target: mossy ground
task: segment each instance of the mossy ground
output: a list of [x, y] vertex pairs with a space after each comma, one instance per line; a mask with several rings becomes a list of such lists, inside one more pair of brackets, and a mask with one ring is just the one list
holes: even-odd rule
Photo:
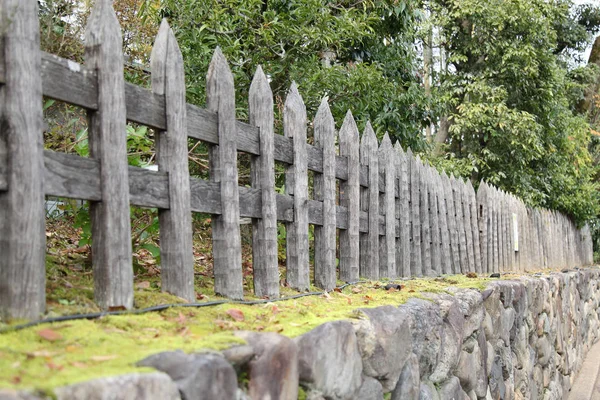
[[[443, 292], [450, 286], [483, 289], [491, 279], [487, 278], [470, 278], [463, 275], [404, 280], [400, 291], [383, 289], [385, 282], [365, 282], [320, 295], [256, 305], [228, 304], [200, 308], [176, 307], [164, 311], [137, 315], [108, 316], [95, 320], [80, 320], [41, 325], [22, 330], [0, 333], [0, 388], [33, 389], [50, 392], [52, 388], [93, 378], [144, 370], [135, 366], [135, 362], [151, 354], [162, 351], [180, 349], [190, 352], [206, 349], [219, 350], [243, 342], [233, 334], [238, 330], [268, 331], [294, 337], [306, 332], [327, 321], [352, 318], [356, 308], [403, 304], [409, 297], [423, 297], [425, 292]], [[47, 317], [99, 311], [93, 300], [93, 278], [86, 251], [80, 251], [74, 243], [62, 247], [49, 240], [52, 246], [47, 261]], [[161, 292], [159, 271], [150, 260], [143, 268], [138, 268], [135, 278], [135, 308], [142, 308], [159, 304], [184, 302], [180, 298]], [[205, 248], [195, 248], [196, 266], [196, 289], [199, 302], [224, 299], [215, 297], [212, 291], [211, 262]], [[244, 269], [246, 299], [252, 299], [250, 252], [246, 249], [244, 257]], [[283, 297], [299, 293], [282, 284], [281, 291]], [[0, 329], [9, 327], [23, 321], [0, 321]], [[141, 249], [137, 260], [149, 259]]]

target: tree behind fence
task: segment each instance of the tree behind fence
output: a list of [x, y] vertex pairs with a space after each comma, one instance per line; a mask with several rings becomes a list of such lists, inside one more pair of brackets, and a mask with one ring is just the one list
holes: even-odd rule
[[[223, 53], [216, 49], [207, 76], [207, 110], [185, 103], [183, 61], [176, 40], [166, 21], [161, 25], [151, 57], [152, 90], [125, 83], [120, 28], [109, 0], [97, 0], [87, 27], [85, 66], [39, 51], [37, 0], [1, 0], [3, 47], [0, 69], [0, 106], [2, 117], [0, 148], [0, 313], [5, 316], [36, 318], [45, 310], [45, 272], [44, 195], [90, 200], [95, 299], [102, 308], [133, 307], [133, 275], [131, 259], [130, 205], [159, 208], [162, 289], [193, 302], [194, 296], [191, 212], [212, 213], [215, 293], [236, 299], [243, 298], [241, 256], [240, 217], [252, 217], [254, 287], [257, 297], [279, 297], [277, 221], [286, 223], [287, 283], [299, 290], [309, 289], [309, 224], [315, 227], [314, 284], [326, 290], [334, 289], [337, 279], [348, 281], [471, 272], [484, 273], [578, 266], [592, 264], [592, 246], [589, 228], [578, 229], [568, 217], [553, 211], [529, 208], [519, 199], [482, 181], [476, 194], [471, 183], [439, 172], [385, 137], [380, 145], [369, 123], [361, 136], [349, 111], [338, 133], [326, 98], [313, 119], [314, 145], [307, 144], [308, 115], [298, 88], [292, 83], [283, 112], [284, 135], [274, 134], [273, 100], [267, 77], [259, 66], [249, 91], [249, 124], [235, 120], [234, 80]], [[43, 150], [42, 119], [42, 95], [85, 108], [90, 116], [89, 136], [90, 158]], [[126, 121], [147, 125], [156, 130], [158, 172], [126, 165]], [[199, 139], [210, 146], [210, 181], [189, 177], [187, 138]], [[251, 188], [238, 186], [237, 151], [252, 155]], [[285, 195], [275, 193], [274, 161], [286, 163]], [[314, 172], [314, 199], [309, 199], [309, 170]]]

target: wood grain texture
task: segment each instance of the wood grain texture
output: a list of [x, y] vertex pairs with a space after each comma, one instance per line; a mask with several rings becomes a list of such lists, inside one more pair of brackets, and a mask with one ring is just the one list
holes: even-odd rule
[[360, 236], [360, 275], [368, 279], [379, 279], [379, 190], [378, 186], [379, 182], [378, 147], [377, 139], [370, 123], [368, 122], [362, 136], [360, 146], [360, 161], [362, 166], [368, 167], [369, 187], [362, 190], [361, 199], [361, 209], [368, 213], [368, 232]]
[[252, 244], [253, 256], [254, 292], [257, 297], [279, 298], [279, 282], [277, 230], [277, 206], [275, 190], [274, 155], [274, 122], [273, 95], [266, 76], [259, 65], [254, 76], [249, 93], [249, 116], [250, 124], [259, 128], [260, 156], [252, 156], [251, 179], [252, 187], [261, 191], [261, 213], [260, 218], [253, 219]]
[[476, 205], [478, 210], [477, 215], [479, 234], [480, 244], [481, 272], [484, 273], [489, 273], [488, 258], [488, 246], [487, 242], [488, 238], [488, 199], [487, 201], [488, 191], [487, 184], [483, 181], [481, 181], [478, 188], [476, 197], [477, 201]]
[[398, 140], [395, 145], [396, 155], [396, 159], [397, 177], [399, 190], [398, 203], [399, 225], [400, 229], [399, 236], [399, 241], [397, 251], [398, 254], [396, 259], [398, 275], [404, 277], [410, 277], [410, 195], [408, 161], [406, 155], [400, 145]]
[[407, 149], [407, 157], [409, 161], [410, 172], [410, 186], [411, 224], [411, 276], [422, 276], [423, 274], [421, 254], [421, 247], [420, 200], [420, 170], [416, 160], [413, 155], [411, 148]]
[[131, 308], [133, 304], [133, 278], [127, 157], [126, 133], [126, 110], [123, 68], [122, 41], [120, 27], [110, 0], [98, 0], [92, 10], [86, 30], [86, 66], [90, 69], [95, 69], [97, 74], [98, 98], [97, 96], [98, 111], [90, 112], [89, 133], [90, 157], [98, 160], [100, 164], [100, 182], [103, 201], [90, 203], [90, 216], [92, 228], [92, 247], [95, 290], [95, 300], [102, 308], [119, 307]]
[[462, 197], [460, 185], [460, 181], [451, 175], [450, 179], [451, 183], [456, 215], [456, 226], [458, 237], [458, 241], [460, 265], [460, 272], [463, 273], [468, 271], [468, 260], [466, 242], [465, 221], [463, 211]]
[[456, 208], [455, 206], [451, 180], [444, 172], [442, 175], [444, 187], [444, 191], [447, 210], [448, 225], [450, 237], [450, 245], [452, 265], [452, 273], [461, 273], [460, 258], [460, 249], [456, 213]]
[[334, 289], [336, 285], [336, 241], [337, 237], [336, 224], [336, 196], [335, 161], [336, 150], [335, 146], [336, 138], [335, 123], [325, 96], [322, 101], [313, 123], [315, 147], [322, 149], [323, 157], [323, 173], [314, 175], [314, 199], [323, 203], [322, 213], [323, 217], [323, 225], [314, 227], [315, 270], [315, 285], [320, 288], [329, 291]]
[[394, 150], [388, 134], [386, 133], [383, 138], [378, 151], [380, 171], [384, 173], [385, 191], [382, 204], [383, 213], [385, 220], [385, 235], [380, 238], [380, 253], [379, 274], [380, 278], [396, 278], [396, 231], [395, 227], [396, 221], [396, 214], [395, 209], [396, 205], [395, 196], [396, 166]]
[[452, 264], [450, 240], [450, 232], [448, 226], [448, 220], [446, 200], [446, 192], [444, 186], [442, 174], [436, 173], [434, 175], [434, 183], [437, 195], [439, 218], [440, 236], [441, 246], [440, 250], [441, 264], [441, 274], [452, 274]]
[[295, 83], [293, 82], [286, 99], [284, 109], [284, 135], [293, 140], [294, 156], [294, 163], [287, 168], [286, 175], [286, 194], [294, 196], [294, 218], [293, 222], [286, 224], [287, 254], [287, 282], [291, 287], [301, 291], [309, 289], [309, 252], [308, 229], [308, 172], [306, 146], [307, 134], [307, 117], [305, 105]]
[[359, 133], [354, 119], [350, 111], [348, 111], [339, 133], [340, 153], [347, 161], [347, 179], [340, 182], [340, 205], [347, 208], [347, 228], [340, 231], [340, 274], [339, 279], [346, 282], [354, 282], [359, 280], [359, 249], [360, 205], [360, 189], [359, 176], [360, 166], [359, 143]]
[[459, 183], [460, 192], [462, 200], [463, 206], [464, 226], [465, 230], [466, 244], [467, 250], [468, 272], [475, 272], [474, 245], [474, 241], [473, 237], [471, 215], [470, 198], [467, 189], [467, 185], [461, 178], [458, 183]]
[[219, 145], [211, 147], [209, 152], [211, 180], [220, 184], [221, 204], [221, 214], [212, 218], [212, 228], [215, 286], [216, 293], [234, 299], [243, 299], [243, 291], [241, 255], [240, 215], [237, 160], [235, 101], [235, 92], [232, 74], [226, 59], [218, 47], [214, 52], [207, 75], [207, 108], [218, 115], [218, 129]]
[[421, 251], [422, 273], [424, 275], [429, 276], [433, 275], [431, 260], [431, 230], [429, 216], [430, 209], [429, 198], [429, 187], [426, 167], [421, 161], [419, 155], [416, 158], [416, 164], [419, 171], [420, 201], [420, 216], [421, 238]]
[[4, 175], [4, 186], [9, 190], [0, 193], [0, 317], [36, 319], [45, 311], [45, 252], [46, 248], [43, 182], [42, 91], [40, 75], [41, 63], [39, 49], [38, 5], [36, 1], [4, 0], [0, 5], [0, 17], [4, 23], [1, 34], [3, 58], [0, 62], [5, 64], [5, 83], [0, 89], [0, 113], [3, 119], [0, 128], [0, 156], [2, 160]]
[[427, 169], [429, 198], [429, 218], [431, 230], [431, 259], [432, 271], [435, 275], [439, 275], [443, 273], [443, 269], [441, 265], [441, 241], [439, 220], [440, 220], [438, 205], [438, 196], [439, 192], [436, 190], [435, 183], [435, 175], [438, 172], [428, 165]]
[[167, 131], [158, 131], [156, 137], [157, 150], [156, 157], [160, 172], [168, 174], [169, 209], [159, 209], [161, 270], [161, 290], [165, 291], [192, 302], [196, 300], [194, 285], [194, 260], [192, 250], [192, 224], [190, 204], [190, 179], [188, 163], [188, 145], [184, 73], [182, 55], [174, 35], [165, 18], [161, 25], [151, 54], [152, 90], [157, 95], [164, 96], [167, 121]]

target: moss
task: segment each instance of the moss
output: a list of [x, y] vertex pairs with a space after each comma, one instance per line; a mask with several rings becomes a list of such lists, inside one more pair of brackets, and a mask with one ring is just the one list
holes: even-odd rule
[[299, 386], [298, 391], [298, 400], [306, 400], [307, 395], [302, 386]]

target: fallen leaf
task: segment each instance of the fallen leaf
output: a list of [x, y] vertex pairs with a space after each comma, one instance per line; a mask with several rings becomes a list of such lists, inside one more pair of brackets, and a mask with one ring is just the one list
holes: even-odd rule
[[72, 362], [71, 365], [78, 368], [86, 368], [88, 367], [87, 364], [80, 362]]
[[126, 307], [124, 306], [110, 306], [112, 307], [108, 307], [108, 311], [122, 311], [126, 310]]
[[209, 299], [207, 298], [209, 297], [201, 293], [197, 293], [196, 295], [196, 299], [199, 300]]
[[468, 272], [466, 275], [467, 278], [477, 278], [477, 274], [474, 272]]
[[337, 287], [333, 289], [335, 290], [333, 291], [340, 293], [343, 291], [339, 288]]
[[244, 321], [245, 318], [243, 313], [241, 310], [237, 309], [230, 309], [225, 312], [230, 316], [230, 317], [239, 322]]
[[21, 377], [19, 376], [15, 376], [11, 378], [11, 382], [14, 384], [18, 384], [21, 383]]
[[37, 332], [40, 337], [48, 341], [52, 342], [57, 341], [62, 339], [62, 335], [61, 334], [50, 329], [44, 329]]
[[90, 358], [92, 361], [101, 362], [112, 360], [117, 358], [119, 356], [117, 355], [104, 355], [102, 356], [93, 356]]
[[180, 311], [177, 319], [177, 321], [178, 323], [183, 324], [186, 322], [186, 318]]
[[351, 305], [352, 304], [352, 300], [349, 296], [347, 299], [348, 304]]
[[136, 284], [136, 288], [141, 289], [146, 289], [150, 288], [150, 282], [148, 281], [143, 281]]
[[49, 369], [53, 370], [57, 370], [59, 371], [63, 369], [64, 367], [64, 366], [56, 364], [51, 361], [50, 361], [46, 364]]
[[58, 353], [54, 352], [51, 352], [47, 350], [38, 350], [40, 351], [36, 351], [29, 353], [27, 353], [27, 356], [31, 358], [38, 357], [43, 357], [47, 358], [52, 357]]
[[362, 292], [362, 288], [358, 287], [353, 287], [351, 291], [356, 294], [357, 293], [358, 293]]
[[278, 307], [274, 305], [273, 307], [272, 305], [272, 313], [274, 314], [278, 314], [280, 311]]

